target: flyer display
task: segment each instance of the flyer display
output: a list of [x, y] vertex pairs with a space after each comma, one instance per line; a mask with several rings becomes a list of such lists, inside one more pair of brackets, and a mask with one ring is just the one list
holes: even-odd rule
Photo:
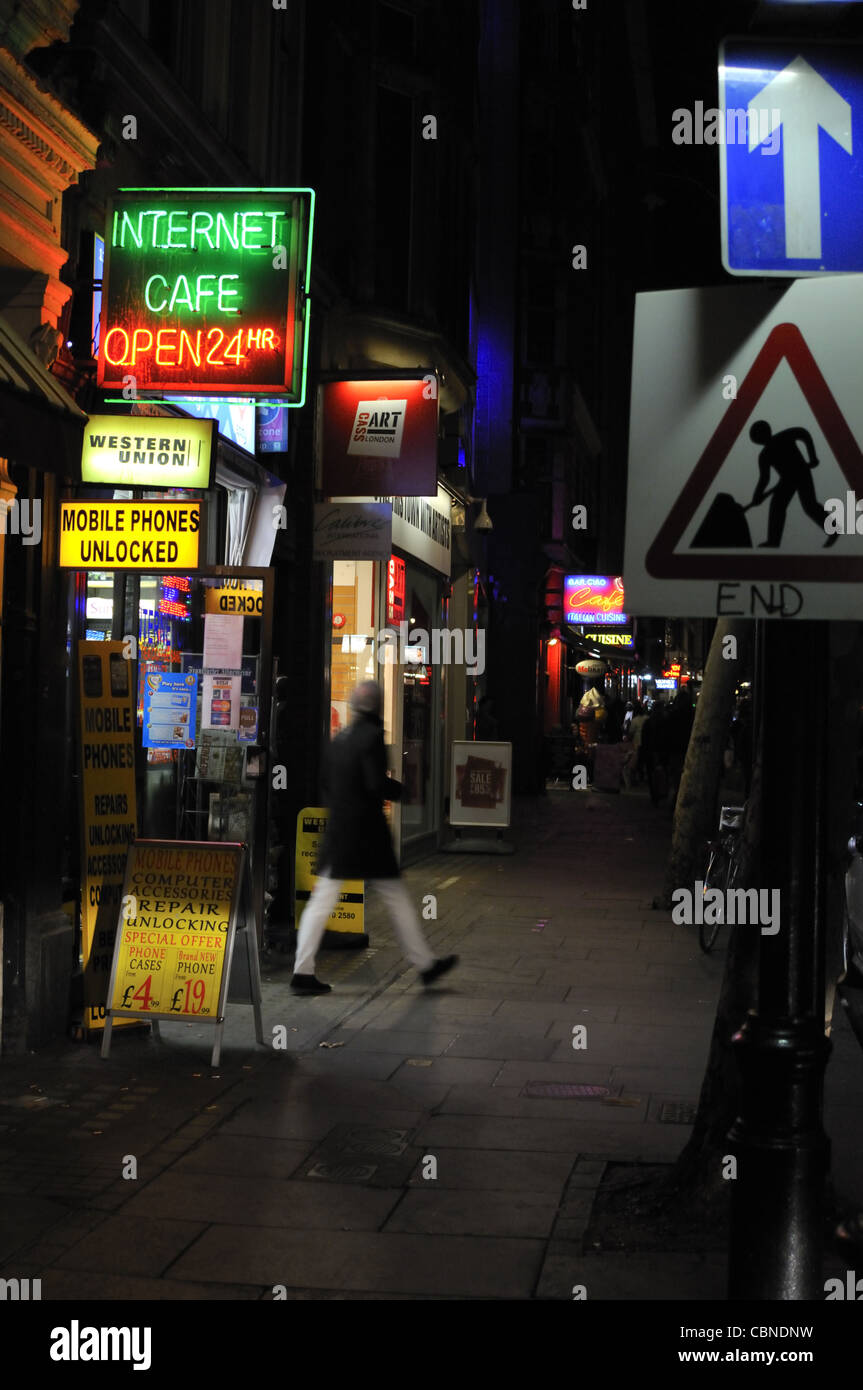
[[239, 716], [242, 670], [243, 620], [240, 616], [206, 613], [204, 624], [202, 729], [221, 728], [236, 731], [239, 727]]
[[143, 690], [143, 747], [150, 749], [194, 748], [197, 689], [197, 675], [166, 672], [145, 675]]

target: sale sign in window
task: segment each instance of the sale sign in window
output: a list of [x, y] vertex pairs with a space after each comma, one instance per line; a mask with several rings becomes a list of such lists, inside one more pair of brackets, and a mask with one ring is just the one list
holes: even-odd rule
[[124, 189], [109, 208], [97, 383], [104, 388], [128, 389], [134, 377], [134, 392], [158, 397], [160, 392], [274, 394], [287, 405], [301, 405], [305, 392], [313, 196], [311, 189]]

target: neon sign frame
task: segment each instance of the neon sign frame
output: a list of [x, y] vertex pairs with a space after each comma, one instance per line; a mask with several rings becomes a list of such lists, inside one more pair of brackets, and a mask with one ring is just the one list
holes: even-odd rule
[[[315, 194], [309, 187], [184, 187], [123, 187], [109, 205], [100, 326], [97, 383], [104, 390], [127, 389], [132, 376], [136, 396], [152, 400], [219, 395], [253, 396], [256, 407], [277, 404], [298, 408], [305, 404], [310, 315], [309, 297]], [[127, 397], [107, 397], [110, 403], [129, 404]], [[284, 247], [284, 267], [274, 265]]]
[[629, 616], [623, 610], [624, 596], [623, 581], [619, 577], [580, 575], [566, 575], [564, 581], [564, 619], [570, 624], [605, 626], [622, 626], [628, 624]]

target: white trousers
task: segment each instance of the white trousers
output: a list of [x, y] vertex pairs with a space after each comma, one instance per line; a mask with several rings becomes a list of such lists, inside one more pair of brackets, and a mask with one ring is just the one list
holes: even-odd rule
[[[416, 909], [401, 878], [383, 878], [364, 881], [366, 888], [371, 887], [382, 896], [406, 957], [418, 971], [428, 970], [436, 959], [425, 940]], [[342, 881], [323, 874], [318, 878], [309, 900], [303, 911], [299, 927], [294, 968], [294, 974], [309, 975], [315, 974], [315, 959], [330, 915], [339, 900]]]

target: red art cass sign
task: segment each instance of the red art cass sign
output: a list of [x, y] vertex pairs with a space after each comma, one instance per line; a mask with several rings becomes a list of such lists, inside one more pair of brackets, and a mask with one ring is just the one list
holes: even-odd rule
[[333, 382], [322, 387], [322, 489], [327, 496], [399, 496], [432, 497], [437, 496], [437, 438], [438, 416], [437, 383], [432, 375], [416, 380]]

